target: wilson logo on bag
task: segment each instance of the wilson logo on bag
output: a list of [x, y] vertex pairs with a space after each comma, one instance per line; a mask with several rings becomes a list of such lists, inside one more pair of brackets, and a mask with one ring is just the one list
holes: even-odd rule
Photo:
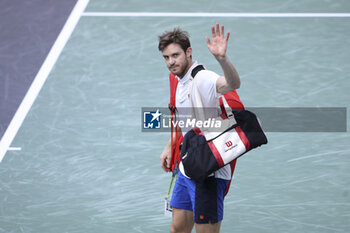
[[228, 147], [229, 147], [233, 145], [231, 141], [229, 141], [224, 144]]

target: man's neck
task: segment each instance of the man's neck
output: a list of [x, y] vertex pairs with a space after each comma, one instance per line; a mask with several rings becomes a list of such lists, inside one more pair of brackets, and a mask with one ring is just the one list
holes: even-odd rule
[[187, 67], [185, 71], [182, 76], [179, 76], [180, 79], [182, 79], [187, 73], [191, 67], [194, 63], [193, 59], [192, 61], [191, 59], [190, 62], [189, 62]]

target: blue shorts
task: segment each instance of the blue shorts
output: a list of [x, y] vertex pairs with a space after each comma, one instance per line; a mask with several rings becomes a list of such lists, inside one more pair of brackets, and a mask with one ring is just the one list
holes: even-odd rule
[[208, 178], [202, 182], [197, 182], [191, 179], [186, 178], [183, 174], [179, 171], [178, 177], [176, 181], [175, 185], [171, 199], [170, 205], [175, 208], [193, 211], [194, 222], [199, 224], [208, 223], [216, 223], [223, 220], [223, 205], [225, 194], [229, 180], [220, 179], [213, 176]]

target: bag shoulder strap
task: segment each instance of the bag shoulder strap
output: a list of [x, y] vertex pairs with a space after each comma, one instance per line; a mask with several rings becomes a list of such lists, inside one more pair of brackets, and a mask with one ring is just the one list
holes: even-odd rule
[[[191, 105], [190, 111], [193, 119], [194, 118], [199, 119], [203, 121], [205, 120], [205, 116], [203, 106], [204, 108], [199, 92], [196, 80], [198, 79], [194, 79], [195, 76], [199, 71], [204, 69], [205, 68], [201, 65], [198, 66], [193, 69], [197, 71], [193, 72], [192, 70], [192, 74], [194, 74], [194, 76], [192, 76], [193, 80], [190, 89], [190, 107]], [[195, 98], [196, 104], [196, 112], [194, 109], [193, 97]]]
[[[180, 143], [181, 145], [183, 139], [182, 134], [177, 131], [173, 123], [171, 123], [171, 154], [170, 167], [172, 172], [176, 174], [176, 167], [179, 163], [181, 159], [180, 156]], [[170, 91], [170, 102], [168, 106], [170, 110], [171, 114], [171, 122], [177, 122], [176, 121], [176, 91], [178, 83], [178, 80], [174, 74], [170, 73], [169, 75]], [[173, 137], [173, 136], [175, 133], [175, 141]]]
[[196, 78], [195, 77], [199, 71], [204, 70], [205, 70], [204, 66], [202, 65], [198, 65], [192, 70], [191, 74], [192, 78]]
[[170, 91], [170, 99], [169, 108], [171, 112], [175, 112], [176, 110], [176, 91], [178, 83], [178, 80], [174, 74], [170, 73], [169, 75]]

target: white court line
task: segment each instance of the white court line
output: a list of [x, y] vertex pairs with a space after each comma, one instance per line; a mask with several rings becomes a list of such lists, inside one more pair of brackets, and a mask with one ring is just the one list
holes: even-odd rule
[[217, 13], [195, 12], [84, 12], [81, 16], [104, 17], [226, 17], [249, 18], [320, 18], [318, 17], [325, 18], [339, 18], [350, 17], [350, 13]]
[[9, 146], [8, 151], [20, 151], [23, 149], [20, 147], [10, 147]]
[[90, 0], [78, 0], [66, 22], [49, 53], [36, 76], [15, 114], [2, 138], [0, 142], [0, 163], [8, 150], [11, 144], [18, 131], [31, 107], [39, 93], [47, 78], [58, 58], [60, 54], [71, 35], [87, 5]]
[[338, 155], [343, 153], [347, 153], [350, 152], [349, 150], [342, 150], [338, 151], [333, 151], [321, 153], [308, 155], [299, 157], [292, 159], [291, 159], [286, 162], [290, 163], [288, 162], [293, 162], [306, 159], [318, 157], [334, 154], [338, 154]]

